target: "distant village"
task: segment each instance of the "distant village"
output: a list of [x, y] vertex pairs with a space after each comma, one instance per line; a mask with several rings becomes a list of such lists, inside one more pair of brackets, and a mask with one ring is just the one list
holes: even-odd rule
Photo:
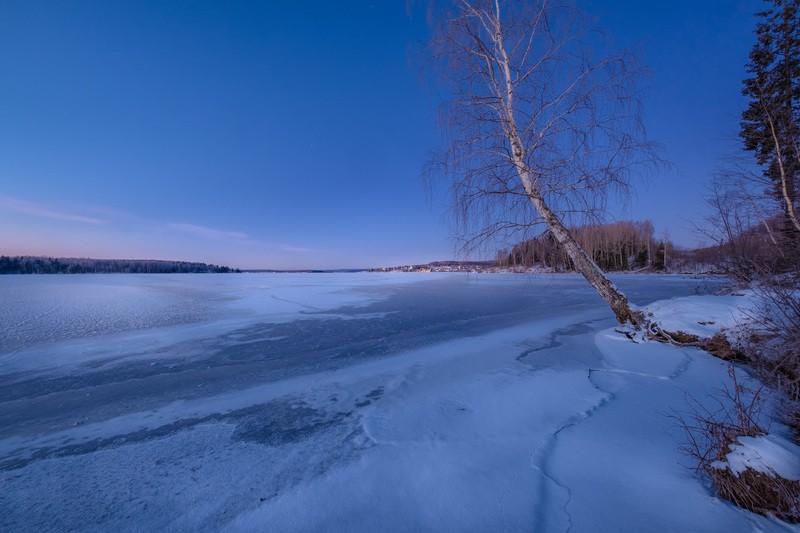
[[509, 269], [500, 267], [497, 261], [438, 261], [425, 264], [375, 268], [373, 269], [368, 269], [368, 272], [503, 272]]

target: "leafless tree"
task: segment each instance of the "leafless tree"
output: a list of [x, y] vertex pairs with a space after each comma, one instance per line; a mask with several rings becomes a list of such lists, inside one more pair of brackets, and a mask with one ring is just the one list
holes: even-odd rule
[[548, 1], [454, 0], [440, 12], [431, 50], [434, 68], [452, 95], [442, 108], [446, 148], [432, 158], [428, 174], [448, 178], [467, 247], [473, 247], [499, 236], [508, 237], [543, 222], [576, 268], [608, 303], [619, 321], [639, 325], [642, 317], [632, 312], [627, 300], [579, 245], [568, 228], [568, 224], [600, 218], [610, 194], [627, 193], [630, 175], [647, 170], [657, 159], [653, 146], [646, 138], [640, 122], [639, 101], [634, 83], [643, 71], [633, 54], [627, 51], [604, 54], [604, 39], [576, 7], [552, 4]]
[[780, 215], [784, 210], [780, 198], [770, 192], [773, 188], [771, 181], [748, 157], [740, 154], [725, 157], [723, 165], [708, 184], [705, 199], [710, 213], [694, 225], [696, 233], [715, 244], [722, 253], [717, 261], [733, 275], [748, 281], [757, 273], [767, 271], [786, 271], [793, 263], [793, 258], [796, 254], [791, 240], [787, 239], [784, 230], [786, 218]]

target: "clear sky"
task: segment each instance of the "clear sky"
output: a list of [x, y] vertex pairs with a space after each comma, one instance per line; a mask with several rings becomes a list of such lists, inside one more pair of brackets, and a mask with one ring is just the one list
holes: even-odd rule
[[[0, 3], [0, 254], [195, 260], [245, 268], [348, 268], [416, 263], [453, 258], [443, 193], [429, 195], [418, 177], [428, 151], [440, 140], [435, 121], [436, 98], [420, 82], [411, 52], [428, 31], [421, 3], [409, 15], [405, 0], [202, 2], [19, 1]], [[754, 12], [762, 8], [759, 0], [701, 1], [583, 0], [578, 3], [596, 15], [621, 46], [639, 46], [645, 63], [653, 70], [645, 103], [645, 122], [651, 137], [662, 142], [676, 170], [665, 170], [641, 187], [626, 211], [613, 211], [614, 218], [652, 219], [659, 234], [666, 230], [679, 245], [696, 244], [689, 222], [705, 212], [700, 196], [720, 157], [737, 146], [735, 136], [744, 100], [740, 92], [748, 52], [753, 43]]]

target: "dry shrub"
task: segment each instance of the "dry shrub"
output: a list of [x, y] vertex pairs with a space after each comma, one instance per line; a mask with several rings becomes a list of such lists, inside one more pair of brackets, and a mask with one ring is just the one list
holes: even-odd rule
[[768, 398], [763, 384], [754, 390], [739, 383], [735, 370], [732, 365], [728, 370], [732, 386], [724, 386], [722, 399], [710, 397], [717, 408], [711, 409], [691, 396], [687, 398], [691, 410], [687, 413], [675, 413], [671, 416], [685, 432], [687, 441], [680, 449], [695, 461], [695, 470], [708, 476], [719, 495], [744, 508], [760, 514], [773, 515], [789, 522], [800, 522], [800, 482], [774, 477], [748, 469], [736, 476], [730, 469], [719, 466], [727, 463], [727, 454], [731, 452], [730, 445], [738, 443], [738, 438], [743, 436], [756, 437], [767, 433], [762, 425]]
[[749, 388], [739, 383], [734, 367], [730, 366], [727, 370], [733, 386], [726, 385], [722, 391], [724, 400], [714, 397], [709, 397], [717, 407], [713, 410], [691, 396], [686, 397], [690, 407], [689, 413], [676, 413], [672, 416], [685, 431], [688, 442], [680, 449], [697, 461], [697, 470], [711, 474], [718, 469], [711, 466], [715, 462], [724, 461], [729, 449], [729, 445], [735, 443], [737, 438], [741, 436], [755, 437], [766, 433], [759, 423], [762, 419], [767, 399], [763, 385], [755, 390]]
[[764, 276], [755, 288], [763, 303], [755, 316], [751, 317], [752, 322], [750, 335], [742, 342], [740, 347], [750, 363], [758, 372], [760, 377], [778, 392], [781, 419], [793, 430], [796, 443], [800, 444], [800, 284], [797, 279], [787, 276]]

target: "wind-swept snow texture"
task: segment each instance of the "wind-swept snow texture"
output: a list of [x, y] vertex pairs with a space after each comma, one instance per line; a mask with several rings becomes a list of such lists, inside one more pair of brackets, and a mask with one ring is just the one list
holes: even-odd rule
[[[782, 531], [785, 525], [738, 509], [716, 498], [694, 473], [683, 467], [674, 442], [683, 437], [665, 413], [685, 407], [684, 390], [701, 400], [725, 381], [725, 365], [700, 351], [650, 343], [635, 345], [613, 331], [614, 316], [584, 280], [573, 276], [370, 274], [110, 276], [0, 276], [0, 531], [203, 531]], [[693, 293], [702, 282], [681, 277], [623, 276], [614, 281], [638, 305]]]

